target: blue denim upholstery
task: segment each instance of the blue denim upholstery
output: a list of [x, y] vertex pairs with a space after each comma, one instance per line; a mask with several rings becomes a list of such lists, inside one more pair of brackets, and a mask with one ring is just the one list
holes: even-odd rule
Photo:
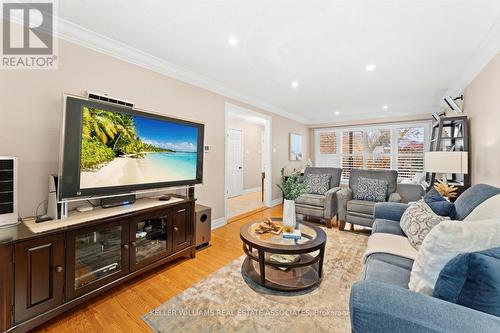
[[433, 296], [451, 302], [458, 304], [500, 317], [500, 247], [488, 250], [461, 254], [448, 262], [442, 270], [436, 283]]
[[444, 301], [440, 299], [410, 291], [401, 287], [382, 282], [366, 280], [355, 283], [351, 289], [350, 304], [350, 311], [352, 332], [359, 333], [386, 333], [390, 332], [419, 333], [470, 333], [474, 332], [489, 333], [500, 333], [500, 318], [455, 304]]
[[375, 204], [374, 215], [374, 219], [383, 219], [396, 221], [400, 221], [401, 217], [406, 209], [410, 206], [404, 203], [392, 203], [386, 202], [384, 203], [379, 203]]
[[402, 230], [398, 221], [391, 220], [378, 218], [379, 219], [376, 219], [372, 227], [372, 231], [371, 232], [372, 234], [379, 233], [387, 233], [396, 235], [405, 236], [405, 235]]
[[455, 202], [455, 214], [454, 219], [458, 220], [462, 220], [466, 218], [476, 207], [484, 201], [500, 193], [500, 188], [484, 184], [479, 184], [470, 188], [465, 191], [459, 196]]
[[[500, 318], [493, 315], [475, 310], [461, 305], [448, 302], [438, 298], [413, 292], [408, 289], [408, 282], [410, 277], [413, 260], [386, 253], [373, 253], [366, 260], [361, 280], [355, 283], [351, 290], [350, 306], [351, 324], [352, 332], [361, 333], [409, 332], [414, 333], [436, 333], [440, 332], [459, 333], [478, 332], [495, 333], [500, 332]], [[371, 233], [386, 233], [404, 236], [399, 226], [399, 222], [408, 205], [399, 203], [376, 203], [374, 213], [375, 219]], [[479, 204], [490, 197], [500, 192], [500, 189], [485, 185], [476, 185], [463, 193], [455, 202], [460, 217], [465, 217]]]

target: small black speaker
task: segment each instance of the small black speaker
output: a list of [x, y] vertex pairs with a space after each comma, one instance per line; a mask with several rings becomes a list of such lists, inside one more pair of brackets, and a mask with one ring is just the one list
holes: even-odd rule
[[17, 202], [17, 159], [14, 157], [0, 157], [0, 227], [18, 223]]

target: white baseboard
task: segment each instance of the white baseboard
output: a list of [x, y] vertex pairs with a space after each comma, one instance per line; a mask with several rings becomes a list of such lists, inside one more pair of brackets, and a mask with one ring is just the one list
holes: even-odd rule
[[225, 217], [223, 217], [213, 220], [212, 221], [211, 229], [213, 230], [223, 226], [227, 224], [227, 219], [226, 221]]
[[273, 200], [272, 200], [270, 205], [266, 207], [272, 207], [282, 204], [282, 198], [277, 198]]
[[256, 187], [254, 188], [245, 189], [242, 191], [242, 195], [254, 193], [261, 192], [261, 187]]

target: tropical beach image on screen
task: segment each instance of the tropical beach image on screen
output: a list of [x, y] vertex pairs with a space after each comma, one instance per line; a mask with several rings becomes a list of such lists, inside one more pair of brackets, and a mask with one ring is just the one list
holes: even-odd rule
[[84, 107], [82, 114], [82, 135], [80, 188], [90, 188], [141, 184], [196, 179], [198, 129], [192, 126], [122, 113]]

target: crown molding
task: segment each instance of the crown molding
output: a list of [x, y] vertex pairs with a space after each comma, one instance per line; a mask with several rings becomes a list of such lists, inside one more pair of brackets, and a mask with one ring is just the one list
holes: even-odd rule
[[248, 104], [280, 116], [305, 124], [308, 119], [246, 95], [225, 86], [209, 78], [174, 64], [130, 46], [85, 28], [59, 17], [54, 18], [57, 22], [57, 37], [80, 46], [105, 54], [124, 61], [181, 81], [207, 90], [234, 100]]
[[500, 50], [500, 15], [499, 15], [484, 38], [482, 40], [457, 79], [454, 85], [448, 89], [445, 96], [451, 96], [453, 97], [461, 95], [465, 89], [472, 81]]
[[313, 119], [306, 124], [310, 128], [324, 127], [325, 125], [355, 123], [357, 122], [362, 123], [366, 121], [388, 122], [399, 121], [422, 120], [431, 119], [431, 114], [435, 112], [439, 112], [442, 108], [438, 105], [434, 106], [424, 106], [399, 110], [396, 114], [393, 110], [392, 112], [384, 111], [356, 113], [352, 113], [348, 115], [331, 116], [322, 118], [317, 118]]

